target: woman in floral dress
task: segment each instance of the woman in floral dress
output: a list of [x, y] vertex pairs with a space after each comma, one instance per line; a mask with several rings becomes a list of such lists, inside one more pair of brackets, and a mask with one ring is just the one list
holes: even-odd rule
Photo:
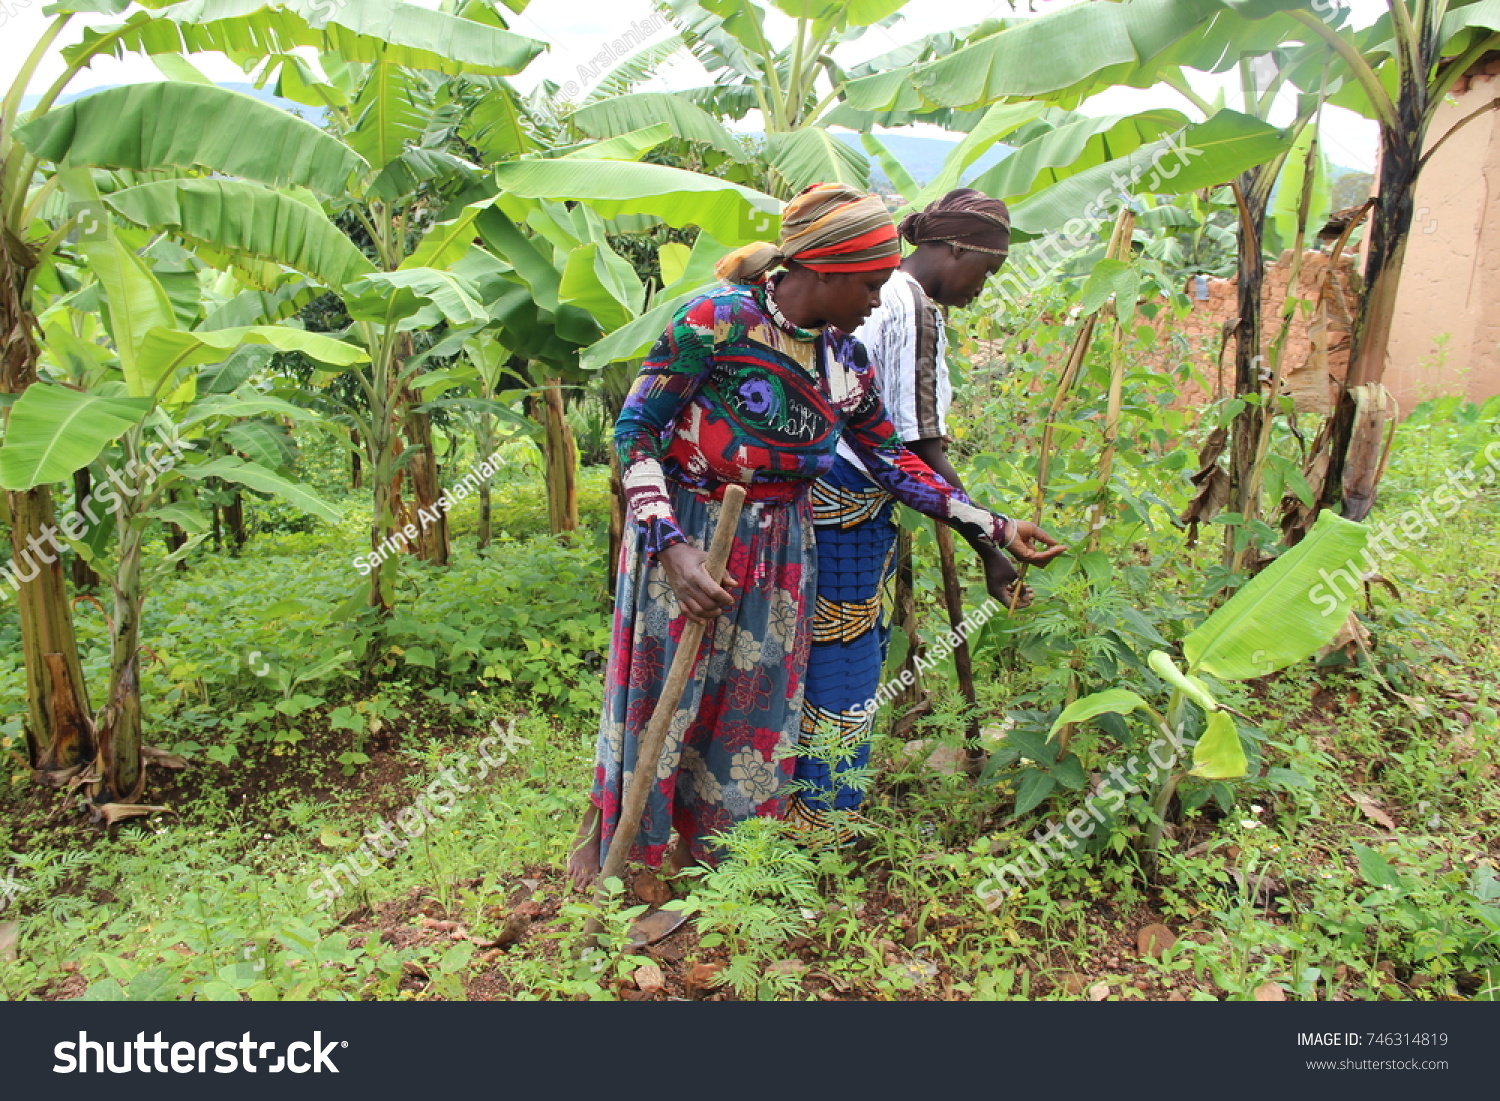
[[[850, 335], [879, 303], [880, 288], [900, 261], [896, 228], [881, 199], [836, 184], [818, 184], [787, 205], [779, 245], [761, 242], [727, 255], [716, 270], [726, 285], [686, 303], [644, 363], [616, 425], [615, 442], [634, 529], [623, 542], [591, 804], [568, 862], [570, 876], [581, 889], [593, 881], [615, 827], [640, 736], [651, 718], [687, 618], [711, 622], [663, 752], [632, 857], [660, 868], [676, 829], [672, 868], [716, 860], [711, 835], [751, 816], [784, 816], [800, 721], [817, 575], [810, 486], [832, 466], [839, 439], [845, 439], [877, 483], [900, 501], [969, 535], [991, 540], [1025, 559], [1053, 541], [1034, 526], [981, 509], [901, 446], [882, 406], [864, 347]], [[729, 483], [742, 484], [748, 491], [722, 587], [706, 573], [706, 551]]]

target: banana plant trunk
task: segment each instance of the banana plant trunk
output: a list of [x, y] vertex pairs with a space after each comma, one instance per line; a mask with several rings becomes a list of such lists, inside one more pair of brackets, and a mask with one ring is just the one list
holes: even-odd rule
[[[96, 744], [60, 555], [47, 548], [57, 532], [50, 486], [40, 486], [27, 490], [6, 492], [11, 538], [11, 576], [0, 575], [0, 586], [9, 583], [16, 595], [27, 689], [27, 716], [24, 729], [30, 763], [40, 774], [58, 772], [86, 765], [94, 756]], [[19, 395], [37, 379], [36, 322], [23, 297], [34, 259], [25, 245], [0, 227], [0, 393]]]
[[546, 380], [543, 390], [543, 421], [545, 429], [545, 462], [550, 528], [554, 535], [574, 532], [579, 527], [579, 518], [576, 482], [578, 455], [572, 431], [566, 419], [560, 377]]
[[[1230, 508], [1241, 515], [1246, 523], [1258, 518], [1260, 510], [1254, 489], [1259, 484], [1255, 469], [1263, 419], [1267, 411], [1260, 401], [1263, 327], [1262, 299], [1265, 276], [1263, 240], [1269, 204], [1269, 191], [1259, 186], [1264, 167], [1242, 174], [1237, 191], [1240, 207], [1238, 238], [1238, 316], [1235, 332], [1235, 396], [1245, 402], [1232, 423], [1228, 465]], [[1224, 562], [1238, 568], [1243, 557], [1234, 550], [1239, 527], [1229, 526], [1225, 531]]]
[[438, 506], [441, 489], [430, 416], [413, 408], [420, 400], [420, 396], [408, 390], [403, 392], [403, 426], [406, 446], [416, 452], [405, 469], [410, 476], [413, 504], [416, 510], [418, 532], [412, 552], [421, 559], [440, 565], [448, 565], [450, 549], [447, 514]]
[[244, 514], [244, 502], [242, 494], [232, 487], [227, 487], [229, 499], [222, 507], [222, 513], [228, 534], [231, 555], [237, 556], [249, 539]]
[[1425, 95], [1403, 94], [1398, 105], [1402, 129], [1394, 132], [1383, 127], [1379, 193], [1371, 216], [1370, 242], [1365, 274], [1366, 293], [1361, 297], [1345, 385], [1330, 420], [1328, 469], [1319, 494], [1319, 508], [1330, 508], [1341, 504], [1342, 515], [1353, 520], [1363, 520], [1373, 507], [1379, 468], [1380, 449], [1360, 449], [1350, 463], [1358, 409], [1354, 387], [1382, 382], [1403, 264], [1413, 218], [1415, 191], [1421, 166], [1421, 110], [1425, 108]]
[[[81, 592], [91, 592], [97, 589], [100, 583], [100, 577], [81, 555], [73, 554], [70, 561], [70, 574], [73, 588]], [[92, 479], [90, 470], [86, 466], [73, 474], [74, 495], [74, 510], [81, 513], [83, 502], [91, 498], [92, 492]]]
[[[489, 547], [493, 537], [493, 506], [490, 479], [480, 480], [478, 496], [479, 507], [477, 548], [482, 551]], [[498, 447], [493, 414], [480, 413], [476, 434], [477, 454], [482, 456], [493, 455]], [[487, 388], [483, 396], [487, 399], [493, 399], [493, 394]]]
[[363, 487], [363, 463], [361, 451], [362, 442], [358, 430], [352, 430], [350, 436], [352, 447], [350, 454], [350, 485], [351, 491], [360, 491]]
[[[95, 795], [96, 803], [136, 803], [145, 785], [142, 758], [142, 723], [139, 674], [140, 622], [143, 604], [142, 571], [144, 521], [141, 515], [146, 506], [146, 472], [137, 475], [134, 495], [122, 494], [117, 534], [118, 558], [112, 585], [114, 599], [111, 632], [110, 678], [106, 702], [101, 712], [98, 731], [99, 786]], [[127, 470], [146, 470], [145, 464], [138, 462], [139, 429], [134, 429], [123, 438]]]

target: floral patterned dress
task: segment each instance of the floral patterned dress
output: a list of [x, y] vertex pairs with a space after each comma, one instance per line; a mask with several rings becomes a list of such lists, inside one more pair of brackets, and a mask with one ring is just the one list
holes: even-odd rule
[[846, 439], [879, 485], [917, 510], [1004, 542], [1009, 520], [973, 505], [901, 446], [881, 404], [863, 345], [837, 329], [805, 330], [786, 322], [771, 297], [774, 279], [763, 284], [724, 287], [687, 302], [644, 362], [615, 428], [615, 444], [634, 527], [623, 540], [592, 799], [601, 812], [602, 859], [615, 832], [624, 791], [636, 766], [636, 748], [655, 708], [686, 623], [657, 555], [684, 540], [704, 550], [712, 538], [728, 483], [744, 484], [749, 497], [738, 522], [727, 572], [738, 581], [734, 606], [714, 620], [695, 659], [694, 672], [671, 726], [632, 857], [658, 868], [675, 827], [701, 862], [717, 860], [711, 835], [751, 816], [784, 816], [801, 717], [817, 569], [809, 489], [833, 464], [839, 439]]

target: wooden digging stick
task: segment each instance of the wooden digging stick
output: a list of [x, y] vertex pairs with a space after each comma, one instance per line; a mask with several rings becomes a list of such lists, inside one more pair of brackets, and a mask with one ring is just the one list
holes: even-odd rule
[[977, 776], [983, 768], [984, 753], [978, 716], [978, 703], [969, 648], [962, 627], [964, 621], [963, 594], [957, 571], [954, 540], [951, 530], [939, 521], [934, 521], [943, 579], [945, 604], [951, 629], [960, 638], [953, 652], [955, 668], [961, 692], [968, 706], [963, 767], [968, 776]]
[[[608, 897], [606, 882], [621, 875], [641, 825], [650, 790], [656, 784], [656, 775], [668, 732], [694, 667], [707, 624], [690, 619], [685, 625], [662, 692], [638, 745], [634, 769], [622, 805], [615, 834], [608, 847], [607, 856], [600, 871], [593, 900], [596, 907], [602, 906]], [[730, 485], [726, 490], [718, 522], [708, 554], [706, 569], [717, 584], [722, 581], [746, 493], [741, 485]], [[596, 938], [603, 926], [597, 914], [590, 917], [584, 929], [585, 937]]]

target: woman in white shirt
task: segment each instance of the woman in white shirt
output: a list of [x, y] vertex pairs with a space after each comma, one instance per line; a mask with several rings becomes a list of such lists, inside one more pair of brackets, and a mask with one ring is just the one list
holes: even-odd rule
[[[897, 530], [894, 498], [874, 483], [852, 451], [842, 445], [833, 469], [813, 487], [813, 510], [817, 545], [818, 583], [794, 788], [787, 819], [800, 830], [821, 831], [830, 826], [829, 810], [856, 811], [863, 801], [867, 764], [889, 627], [881, 614], [881, 591], [894, 566]], [[952, 394], [946, 362], [946, 331], [940, 307], [966, 307], [1005, 262], [1009, 245], [1009, 215], [1004, 203], [967, 188], [953, 191], [901, 223], [900, 235], [915, 248], [881, 290], [881, 303], [854, 335], [866, 345], [889, 417], [908, 450], [955, 486], [962, 485], [946, 454], [947, 416]], [[1008, 603], [1017, 574], [999, 545], [981, 535], [964, 536], [983, 561], [989, 595]], [[1045, 561], [1066, 550], [1033, 524], [1021, 524], [1014, 539], [1043, 544], [1047, 549], [1028, 555], [1030, 562]]]

